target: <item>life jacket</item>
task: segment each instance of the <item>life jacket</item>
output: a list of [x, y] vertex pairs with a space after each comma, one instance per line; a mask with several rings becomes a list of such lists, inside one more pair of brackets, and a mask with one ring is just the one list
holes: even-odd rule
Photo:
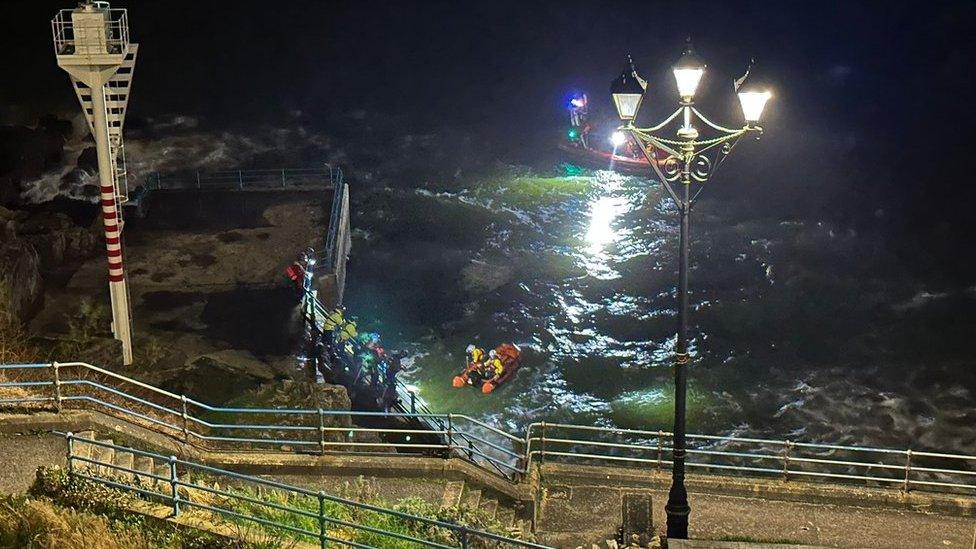
[[331, 331], [336, 327], [342, 325], [344, 321], [343, 312], [339, 309], [334, 309], [326, 315], [323, 325], [324, 330]]
[[502, 361], [497, 357], [488, 361], [488, 366], [492, 371], [495, 376], [500, 376], [504, 371], [504, 365]]
[[304, 269], [296, 262], [289, 265], [286, 269], [286, 274], [293, 282], [297, 283], [301, 281], [304, 276]]
[[469, 354], [469, 363], [479, 363], [483, 361], [485, 357], [485, 353], [484, 350], [478, 347], [474, 347], [476, 348]]
[[355, 321], [344, 322], [340, 331], [339, 336], [342, 341], [347, 341], [355, 339], [358, 335], [357, 326]]

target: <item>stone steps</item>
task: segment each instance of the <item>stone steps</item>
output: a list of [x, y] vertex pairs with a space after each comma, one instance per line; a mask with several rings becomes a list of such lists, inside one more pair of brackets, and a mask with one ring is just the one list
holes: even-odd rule
[[474, 509], [479, 507], [482, 498], [482, 494], [481, 490], [469, 488], [465, 490], [461, 500], [460, 505]]
[[442, 509], [447, 508], [456, 507], [460, 504], [465, 485], [464, 481], [449, 481], [446, 485], [443, 494], [441, 504]]
[[497, 500], [485, 496], [482, 490], [466, 486], [465, 481], [449, 481], [445, 486], [440, 505], [442, 509], [460, 506], [479, 509], [500, 523], [513, 536], [522, 537], [524, 533], [531, 531], [531, 522], [517, 519], [515, 510], [501, 506]]
[[491, 499], [485, 499], [481, 501], [480, 507], [486, 514], [490, 518], [495, 518], [498, 507], [498, 503], [497, 500]]
[[[78, 460], [74, 463], [75, 469], [92, 475], [165, 493], [169, 493], [170, 487], [168, 480], [162, 480], [151, 477], [150, 474], [167, 479], [171, 476], [168, 462], [158, 463], [152, 458], [136, 455], [132, 452], [112, 449], [92, 444], [85, 441], [96, 441], [108, 444], [115, 444], [112, 439], [98, 439], [92, 431], [84, 431], [76, 434], [73, 444], [73, 454], [78, 457], [92, 460], [98, 463], [91, 463]], [[128, 469], [136, 472], [122, 470], [116, 467]]]

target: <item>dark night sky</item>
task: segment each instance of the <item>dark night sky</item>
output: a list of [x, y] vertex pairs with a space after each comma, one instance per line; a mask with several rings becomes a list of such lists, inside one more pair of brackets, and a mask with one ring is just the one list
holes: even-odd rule
[[[113, 3], [129, 9], [133, 40], [142, 43], [131, 115], [202, 114], [209, 124], [231, 126], [287, 120], [284, 113], [299, 108], [314, 120], [360, 108], [396, 115], [427, 131], [453, 126], [527, 157], [548, 144], [564, 122], [560, 99], [572, 88], [585, 89], [609, 110], [606, 89], [630, 51], [657, 91], [650, 98], [664, 110], [673, 86], [667, 71], [690, 32], [709, 67], [701, 102], [721, 119], [736, 121], [728, 82], [754, 55], [777, 85], [762, 145], [734, 159], [740, 168], [758, 174], [756, 185], [728, 185], [728, 194], [765, 196], [754, 203], [793, 204], [782, 212], [816, 208], [844, 223], [880, 231], [888, 241], [912, 242], [905, 254], [920, 250], [931, 255], [930, 266], [973, 280], [970, 268], [976, 194], [968, 173], [968, 132], [976, 83], [976, 2], [624, 2], [133, 2]], [[72, 2], [10, 1], [0, 22], [8, 56], [0, 100], [7, 110], [36, 113], [77, 107], [52, 55], [48, 19]], [[676, 17], [676, 10], [687, 4], [690, 16]]]

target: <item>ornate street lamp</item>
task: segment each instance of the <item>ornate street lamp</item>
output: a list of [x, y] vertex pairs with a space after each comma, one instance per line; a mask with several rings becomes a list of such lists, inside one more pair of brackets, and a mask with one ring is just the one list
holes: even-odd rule
[[620, 76], [611, 83], [611, 95], [621, 120], [628, 122], [633, 121], [637, 115], [646, 86], [646, 82], [638, 76], [637, 70], [632, 60], [628, 55], [628, 62]]
[[[746, 125], [738, 129], [724, 127], [710, 121], [694, 105], [694, 97], [705, 72], [705, 65], [696, 54], [689, 39], [684, 53], [673, 68], [680, 101], [678, 109], [659, 124], [646, 128], [633, 126], [643, 96], [633, 97], [647, 85], [637, 74], [632, 62], [622, 75], [611, 84], [611, 94], [623, 125], [616, 131], [625, 135], [629, 134], [639, 145], [650, 166], [674, 202], [680, 214], [678, 302], [678, 326], [674, 362], [675, 395], [672, 482], [666, 506], [667, 520], [667, 537], [674, 539], [687, 539], [690, 508], [684, 483], [686, 447], [685, 439], [688, 350], [688, 290], [689, 214], [706, 182], [742, 137], [748, 134], [760, 135], [763, 129], [757, 124], [771, 93], [750, 77], [751, 68], [733, 84], [739, 96]], [[668, 155], [663, 160], [651, 152], [656, 148]], [[700, 122], [702, 133], [694, 126], [694, 122]]]

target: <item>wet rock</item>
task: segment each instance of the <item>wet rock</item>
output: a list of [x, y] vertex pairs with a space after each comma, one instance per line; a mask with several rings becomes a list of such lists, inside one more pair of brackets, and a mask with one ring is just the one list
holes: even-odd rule
[[28, 313], [38, 302], [41, 296], [43, 285], [41, 277], [41, 261], [36, 249], [31, 244], [20, 239], [0, 242], [0, 299], [7, 300], [3, 305], [4, 310], [10, 311], [17, 319], [24, 319]]
[[478, 260], [472, 260], [462, 271], [463, 284], [466, 291], [478, 293], [486, 293], [494, 290], [506, 284], [511, 281], [515, 270], [510, 266], [498, 264], [492, 264]]
[[[238, 401], [245, 400], [252, 406], [275, 408], [338, 410], [347, 411], [351, 409], [351, 401], [345, 387], [331, 384], [302, 382], [291, 380], [283, 380], [262, 387], [243, 395]], [[348, 416], [336, 416], [344, 419], [336, 424], [347, 426], [351, 424]]]
[[164, 389], [187, 395], [207, 403], [220, 404], [225, 402], [237, 395], [257, 388], [274, 380], [276, 376], [275, 371], [267, 364], [259, 360], [249, 352], [240, 350], [225, 350], [194, 357], [186, 362], [179, 375], [164, 383]]

